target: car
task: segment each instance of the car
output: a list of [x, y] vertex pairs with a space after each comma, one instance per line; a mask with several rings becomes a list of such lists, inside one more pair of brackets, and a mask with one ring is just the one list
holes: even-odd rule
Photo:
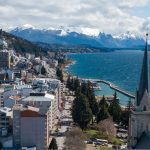
[[85, 140], [84, 143], [89, 144], [93, 144], [92, 140]]

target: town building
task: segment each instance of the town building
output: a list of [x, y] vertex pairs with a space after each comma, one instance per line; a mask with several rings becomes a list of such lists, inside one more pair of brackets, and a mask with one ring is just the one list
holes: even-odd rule
[[[7, 69], [2, 69], [0, 73], [1, 74], [0, 78], [0, 82], [4, 82], [6, 81], [7, 82], [14, 80], [14, 74], [13, 70]], [[4, 80], [5, 80], [5, 81], [4, 81]]]
[[23, 101], [21, 103], [25, 106], [31, 106], [39, 108], [40, 112], [45, 113], [47, 113], [48, 119], [48, 130], [50, 134], [51, 132], [54, 128], [57, 123], [58, 119], [57, 120], [58, 116], [58, 107], [57, 105], [55, 96], [51, 94], [49, 94], [45, 92], [36, 92], [34, 93], [30, 93], [30, 96], [27, 97], [21, 100]]
[[4, 98], [3, 93], [4, 95], [4, 89], [2, 88], [0, 88], [0, 107], [4, 107]]
[[32, 83], [32, 87], [38, 89], [38, 91], [47, 91], [47, 93], [55, 95], [57, 105], [59, 110], [61, 110], [62, 104], [63, 103], [62, 100], [63, 87], [62, 83], [58, 80], [57, 79], [43, 78], [37, 78], [33, 80]]
[[150, 149], [150, 89], [149, 66], [148, 47], [148, 42], [147, 44], [148, 39], [148, 35], [147, 33], [146, 42], [146, 43], [144, 55], [142, 69], [141, 74], [139, 87], [137, 91], [136, 98], [135, 106], [131, 112], [131, 116], [129, 122], [129, 129], [128, 148], [131, 149]]
[[44, 113], [39, 110], [39, 108], [29, 106], [25, 107], [24, 106], [20, 104], [16, 104], [13, 108], [13, 146], [15, 150], [19, 150], [24, 147], [36, 147], [36, 150], [47, 150], [48, 148], [49, 143], [48, 134], [48, 128], [47, 123], [48, 117], [47, 113]]
[[8, 132], [8, 131], [12, 126], [12, 109], [5, 107], [0, 107], [0, 129], [1, 133], [0, 131], [0, 136], [6, 136]]

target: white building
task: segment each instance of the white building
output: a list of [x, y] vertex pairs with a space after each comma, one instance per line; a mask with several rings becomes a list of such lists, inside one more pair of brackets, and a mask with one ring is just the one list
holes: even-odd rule
[[62, 89], [62, 85], [60, 81], [56, 79], [44, 78], [37, 78], [33, 80], [32, 83], [33, 88], [38, 88], [39, 91], [48, 91], [46, 92], [54, 95], [55, 95], [55, 97], [57, 101], [57, 105], [59, 110], [61, 109], [62, 105], [62, 91], [63, 93]]
[[131, 116], [129, 122], [129, 138], [128, 145], [129, 149], [150, 149], [150, 89], [149, 66], [148, 47], [147, 40], [144, 54], [142, 70], [140, 80], [140, 82], [136, 97], [136, 102], [134, 108], [131, 113]]

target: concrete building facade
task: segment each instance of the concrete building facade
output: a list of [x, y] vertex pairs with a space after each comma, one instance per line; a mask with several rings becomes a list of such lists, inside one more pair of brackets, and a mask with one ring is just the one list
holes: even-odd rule
[[13, 142], [14, 148], [19, 149], [22, 147], [31, 147], [35, 146], [37, 150], [47, 150], [48, 148], [49, 141], [48, 138], [48, 134], [47, 117], [47, 113], [44, 114], [44, 113], [39, 112], [39, 109], [34, 107], [23, 107], [23, 105], [15, 105], [13, 108]]

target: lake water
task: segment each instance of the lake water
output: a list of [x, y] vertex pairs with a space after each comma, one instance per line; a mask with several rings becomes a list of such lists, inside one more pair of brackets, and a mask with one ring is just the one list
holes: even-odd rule
[[[111, 82], [121, 88], [133, 94], [135, 94], [136, 89], [138, 86], [142, 63], [143, 55], [143, 51], [117, 51], [115, 52], [104, 53], [88, 54], [68, 54], [67, 57], [75, 61], [76, 63], [68, 68], [67, 69], [68, 72], [76, 76], [83, 78], [89, 78], [106, 80]], [[102, 91], [96, 92], [97, 95], [112, 95], [114, 92], [114, 90], [110, 89], [109, 86], [108, 86], [104, 84], [99, 85], [102, 87]], [[129, 98], [125, 96], [122, 94], [118, 93], [120, 100], [121, 98], [120, 103], [125, 105], [129, 99]]]

